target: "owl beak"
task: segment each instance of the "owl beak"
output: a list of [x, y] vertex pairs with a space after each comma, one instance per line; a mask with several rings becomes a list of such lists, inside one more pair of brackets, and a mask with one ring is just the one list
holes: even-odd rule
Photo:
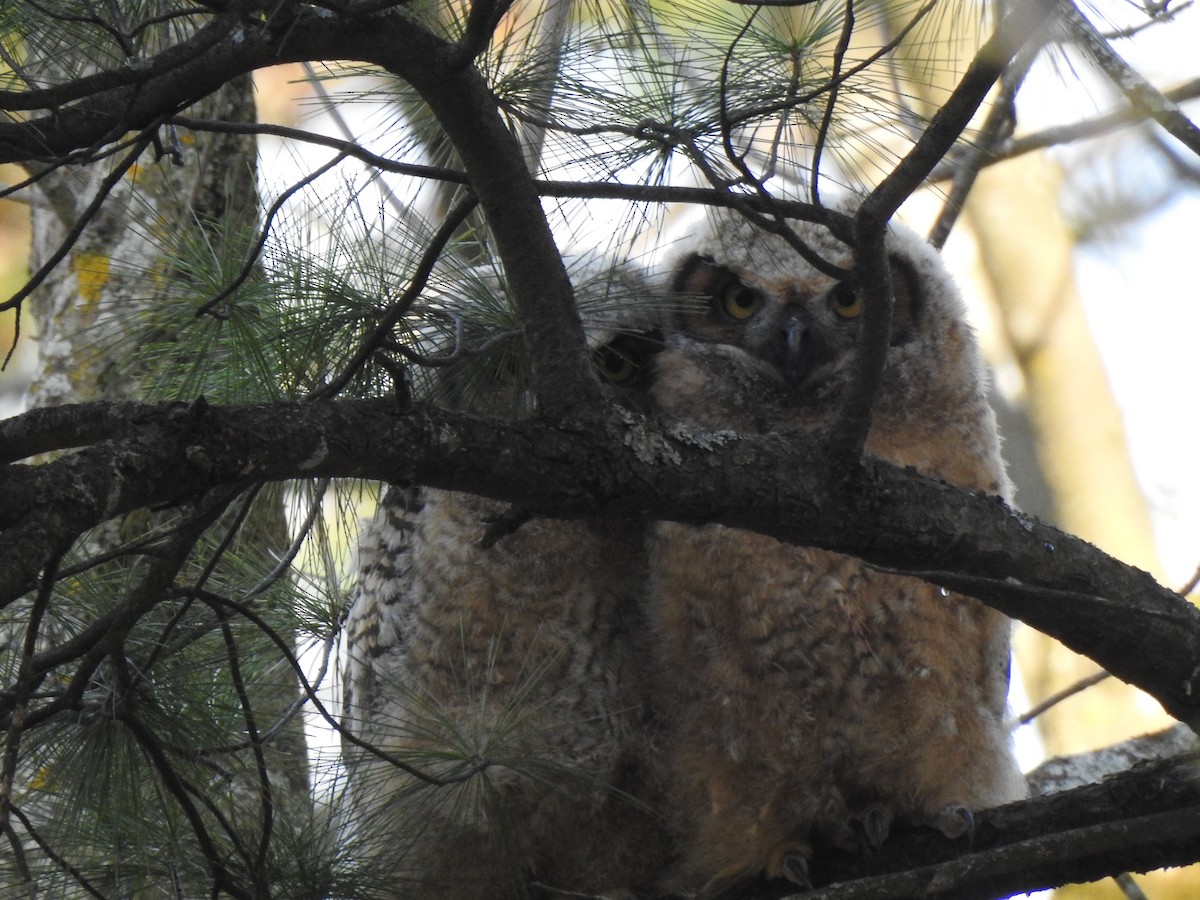
[[804, 323], [795, 318], [788, 318], [781, 331], [779, 349], [779, 362], [785, 381], [792, 386], [799, 386], [814, 366], [814, 336], [812, 330], [806, 327]]

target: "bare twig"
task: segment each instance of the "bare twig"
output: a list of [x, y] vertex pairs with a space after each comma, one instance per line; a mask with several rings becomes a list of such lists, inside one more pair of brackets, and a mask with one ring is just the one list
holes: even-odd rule
[[0, 304], [0, 311], [19, 308], [22, 302], [54, 271], [70, 252], [87, 226], [96, 216], [109, 195], [153, 140], [156, 125], [143, 131], [131, 150], [100, 183], [94, 196], [69, 229], [63, 239], [42, 265], [15, 294]]
[[830, 446], [835, 458], [857, 458], [862, 452], [882, 374], [890, 332], [892, 297], [889, 268], [884, 254], [884, 236], [888, 221], [902, 202], [917, 189], [966, 128], [981, 103], [1017, 53], [1040, 28], [1054, 8], [1052, 0], [1022, 0], [1001, 21], [992, 36], [980, 48], [964, 76], [913, 148], [864, 201], [855, 217], [855, 265], [864, 296], [868, 298], [862, 318], [851, 383], [830, 433]]
[[19, 750], [27, 720], [29, 700], [44, 678], [44, 674], [36, 671], [33, 662], [39, 640], [42, 621], [49, 608], [55, 582], [58, 563], [57, 559], [49, 562], [44, 569], [39, 590], [30, 609], [15, 679], [12, 701], [12, 709], [4, 742], [4, 753], [0, 761], [0, 831], [11, 835], [10, 811], [12, 806], [15, 778], [19, 760]]
[[842, 29], [839, 40], [834, 52], [830, 88], [814, 146], [810, 177], [810, 194], [814, 203], [820, 204], [819, 186], [821, 162], [824, 148], [833, 119], [834, 111], [838, 98], [839, 78], [853, 34], [855, 22], [854, 5], [853, 0], [846, 0], [844, 7]]
[[107, 900], [107, 896], [98, 890], [84, 875], [78, 868], [73, 865], [53, 848], [30, 819], [20, 808], [15, 806], [11, 808], [12, 815], [21, 823], [23, 832], [28, 835], [49, 860], [69, 876], [76, 884], [90, 895], [98, 900]]
[[796, 94], [787, 98], [749, 107], [730, 115], [730, 125], [739, 125], [749, 120], [778, 112], [785, 112], [796, 107], [811, 103], [830, 91], [839, 87], [859, 74], [868, 70], [897, 49], [907, 37], [939, 4], [941, 0], [926, 0], [898, 32], [876, 50], [842, 72], [835, 78], [826, 79], [821, 85], [810, 91]]
[[212, 876], [214, 897], [222, 890], [241, 900], [251, 900], [255, 895], [241, 887], [229, 871], [224, 861], [225, 854], [217, 848], [192, 797], [201, 793], [190, 785], [176, 770], [156, 735], [138, 717], [128, 714], [118, 714], [118, 718], [137, 742], [156, 771], [166, 791], [174, 800], [190, 826]]
[[[539, 66], [538, 83], [529, 87], [530, 95], [542, 98], [544, 105], [540, 108], [546, 117], [550, 117], [556, 88], [560, 81], [564, 44], [569, 27], [574, 5], [573, 0], [550, 0], [537, 24], [536, 40], [538, 45], [535, 52], [540, 62]], [[547, 129], [535, 126], [532, 134], [524, 137], [523, 146], [529, 172], [535, 176], [541, 166]]]
[[[303, 67], [311, 85], [318, 95], [324, 112], [328, 115], [345, 139], [341, 144], [342, 152], [352, 154], [361, 158], [368, 156], [378, 160], [382, 158], [370, 154], [358, 145], [355, 134], [332, 99], [311, 63], [305, 62]], [[379, 176], [378, 170], [370, 174], [371, 178], [391, 208], [403, 217], [407, 213], [406, 204], [398, 198], [387, 182]], [[384, 171], [384, 166], [379, 166], [367, 159], [363, 159], [369, 166]], [[287, 132], [293, 129], [280, 129]]]
[[445, 218], [433, 236], [409, 279], [409, 284], [397, 299], [391, 303], [379, 320], [371, 334], [363, 342], [339, 375], [311, 394], [312, 398], [333, 397], [345, 386], [383, 344], [402, 317], [406, 314], [424, 289], [438, 260], [459, 227], [476, 207], [477, 201], [473, 194], [468, 194], [457, 202], [447, 213]]
[[1128, 872], [1113, 877], [1114, 881], [1128, 900], [1148, 900], [1145, 894], [1136, 883]]
[[447, 168], [400, 162], [374, 153], [354, 142], [351, 135], [344, 140], [321, 134], [290, 127], [266, 123], [252, 123], [202, 119], [179, 115], [170, 117], [168, 123], [198, 131], [235, 134], [266, 135], [304, 142], [336, 149], [345, 156], [359, 159], [373, 168], [392, 173], [431, 180], [464, 185], [470, 183], [466, 172]]
[[1079, 38], [1079, 43], [1115, 87], [1122, 92], [1135, 109], [1142, 111], [1195, 154], [1200, 155], [1200, 130], [1182, 111], [1178, 106], [1161, 93], [1123, 59], [1100, 34], [1072, 0], [1059, 0], [1067, 23]]
[[[1051, 695], [1015, 719], [1011, 727], [1016, 728], [1030, 723], [1036, 718], [1055, 706], [1069, 698], [1107, 679], [1112, 674], [1104, 670], [1100, 670], [1079, 680], [1063, 689]], [[1182, 596], [1188, 595], [1200, 581], [1200, 567], [1189, 580], [1176, 592]]]
[[[834, 278], [846, 277], [848, 271], [826, 259], [806, 244], [788, 224], [782, 210], [772, 204], [773, 199], [765, 186], [766, 175], [761, 176], [752, 171], [746, 160], [749, 150], [738, 152], [733, 143], [733, 134], [737, 124], [728, 107], [729, 69], [739, 43], [751, 28], [758, 14], [756, 9], [747, 19], [725, 52], [719, 77], [720, 123], [723, 150], [726, 158], [737, 174], [736, 179], [722, 179], [714, 170], [706, 157], [695, 145], [693, 139], [680, 137], [680, 142], [686, 149], [689, 157], [709, 182], [730, 200], [730, 205], [746, 218], [761, 228], [782, 238], [803, 259], [819, 271]], [[731, 192], [730, 187], [739, 183], [752, 187], [760, 205], [752, 206], [747, 195]], [[814, 207], [820, 211], [820, 204], [814, 201]], [[794, 77], [798, 77], [798, 70], [793, 69]]]
[[144, 83], [173, 70], [205, 54], [225, 39], [236, 26], [242, 13], [235, 8], [231, 8], [197, 31], [185, 41], [172, 45], [160, 53], [138, 65], [128, 65], [65, 81], [52, 87], [19, 91], [0, 90], [0, 109], [9, 111], [54, 110], [73, 102], [122, 88]]
[[325, 478], [317, 480], [307, 514], [298, 527], [292, 529], [292, 540], [286, 551], [280, 555], [275, 565], [265, 574], [245, 593], [244, 598], [247, 602], [252, 602], [263, 594], [290, 570], [291, 565], [302, 549], [304, 544], [323, 511], [322, 507], [323, 499], [331, 483], [331, 479]]
[[220, 605], [234, 611], [257, 627], [276, 647], [278, 651], [294, 671], [308, 701], [328, 726], [346, 741], [425, 783], [438, 786], [467, 780], [491, 765], [489, 760], [481, 760], [452, 776], [438, 777], [430, 775], [372, 744], [357, 737], [332, 716], [317, 695], [314, 688], [303, 675], [303, 669], [287, 641], [249, 606], [207, 591], [200, 591], [195, 594], [207, 603]]
[[1198, 567], [1191, 577], [1178, 592], [1184, 596], [1191, 594], [1200, 584], [1200, 567]]
[[1106, 671], [1099, 671], [1076, 681], [1071, 685], [1053, 694], [1034, 706], [1014, 720], [1012, 727], [1019, 727], [1029, 723], [1050, 709], [1067, 699], [1110, 677], [1110, 673]]
[[265, 869], [275, 818], [275, 803], [269, 770], [253, 704], [243, 674], [238, 645], [229, 624], [229, 613], [219, 606], [212, 606], [213, 611], [218, 620], [229, 666], [229, 676], [238, 697], [245, 725], [248, 743], [254, 759], [258, 782], [257, 794], [261, 810], [259, 845], [253, 859], [248, 859], [248, 870], [257, 879]]
[[954, 164], [952, 186], [937, 220], [931, 229], [929, 240], [932, 246], [941, 249], [965, 205], [966, 200], [980, 172], [994, 156], [997, 148], [1011, 136], [1015, 123], [1015, 106], [1016, 96], [1028, 72], [1045, 43], [1045, 36], [1052, 18], [1049, 18], [1020, 50], [1000, 78], [1000, 87], [983, 125], [974, 141], [968, 143]]

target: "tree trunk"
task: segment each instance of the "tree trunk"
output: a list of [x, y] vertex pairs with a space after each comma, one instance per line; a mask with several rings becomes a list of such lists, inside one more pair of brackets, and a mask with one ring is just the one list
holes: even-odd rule
[[[157, 592], [143, 597], [150, 629], [159, 629], [160, 648], [139, 624], [88, 677], [84, 698], [107, 691], [112, 721], [53, 722], [46, 738], [32, 730], [15, 736], [28, 762], [18, 767], [16, 793], [36, 833], [82, 872], [94, 889], [120, 896], [200, 896], [208, 893], [212, 868], [192, 850], [161, 852], [187, 830], [181, 808], [164, 799], [171, 777], [206, 788], [230, 825], [229, 843], [246, 855], [252, 879], [269, 878], [268, 839], [310, 820], [306, 748], [295, 705], [299, 693], [292, 671], [264, 665], [263, 636], [168, 594], [188, 581], [183, 574], [211, 567], [201, 583], [239, 600], [236, 587], [247, 582], [238, 560], [253, 554], [269, 560], [289, 544], [281, 490], [272, 487], [258, 495], [244, 520], [223, 526], [237, 531], [226, 549], [198, 543], [186, 522], [150, 513], [113, 521], [92, 532], [63, 561], [78, 562], [148, 538], [156, 549], [147, 556], [129, 553], [78, 577], [84, 595], [89, 577], [128, 580], [120, 603], [129, 603], [161, 568]], [[256, 149], [253, 137], [215, 134], [182, 137], [163, 127], [152, 145], [113, 183], [125, 156], [43, 172], [33, 212], [31, 270], [36, 272], [66, 248], [67, 254], [30, 298], [41, 359], [29, 393], [33, 406], [145, 397], [154, 386], [153, 375], [130, 364], [147, 332], [146, 319], [172, 279], [188, 278], [169, 253], [183, 234], [206, 243], [218, 260], [228, 235], [254, 228], [258, 219]], [[182, 716], [186, 703], [170, 695], [183, 664], [170, 662], [172, 652], [215, 660], [220, 668], [208, 702], [238, 696], [226, 718], [242, 728], [221, 736], [177, 719], [157, 730], [156, 715]], [[250, 123], [255, 119], [252, 78], [243, 75], [196, 105], [193, 115]], [[62, 582], [38, 637], [39, 646], [58, 643], [73, 633], [70, 601], [74, 581]], [[291, 589], [285, 584], [265, 601], [290, 642]], [[55, 867], [30, 866], [37, 886], [57, 885], [64, 874]], [[79, 64], [76, 48], [63, 45], [56, 65]], [[206, 745], [238, 744], [247, 746], [203, 755]], [[91, 218], [90, 203], [107, 190], [107, 199]], [[271, 739], [252, 740], [280, 722]], [[155, 765], [154, 747], [165, 754], [166, 765]], [[112, 848], [124, 845], [129, 852], [113, 860]], [[191, 698], [193, 715], [210, 715]], [[31, 861], [41, 855], [27, 842]], [[113, 686], [124, 677], [134, 686]]]

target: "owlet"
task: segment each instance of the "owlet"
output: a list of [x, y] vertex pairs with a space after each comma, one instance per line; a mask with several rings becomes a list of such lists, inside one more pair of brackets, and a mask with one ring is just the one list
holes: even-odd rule
[[[661, 712], [670, 821], [680, 846], [680, 861], [667, 887], [711, 894], [743, 876], [762, 874], [807, 882], [807, 858], [823, 843], [858, 846], [882, 841], [894, 815], [932, 821], [950, 832], [969, 822], [969, 812], [1015, 800], [1025, 795], [1006, 727], [1010, 621], [982, 604], [911, 577], [881, 571], [849, 556], [789, 544], [726, 526], [658, 523], [649, 539], [649, 612], [657, 659], [656, 705]], [[664, 350], [655, 358], [652, 395], [662, 415], [689, 429], [752, 432], [820, 428], [830, 422], [847, 385], [862, 303], [851, 276], [839, 281], [819, 272], [781, 238], [761, 231], [731, 212], [710, 217], [670, 267], [671, 288], [680, 300]], [[1010, 496], [980, 356], [958, 293], [936, 253], [911, 232], [895, 228], [887, 239], [895, 304], [883, 381], [866, 443], [866, 453], [973, 491]], [[793, 221], [795, 233], [826, 260], [849, 270], [852, 253], [821, 226]]]
[[[354, 740], [345, 743], [352, 842], [396, 894], [408, 898], [520, 898], [540, 883], [555, 889], [597, 891], [649, 884], [666, 854], [659, 822], [629, 796], [640, 795], [646, 737], [642, 660], [645, 527], [625, 521], [528, 519], [487, 545], [483, 537], [508, 511], [505, 503], [445, 490], [392, 486], [361, 542], [358, 583], [346, 624], [344, 727]], [[593, 356], [615, 403], [636, 407], [644, 398], [647, 357], [662, 346], [637, 313], [639, 286], [626, 275], [606, 282], [609, 316], [601, 317]], [[520, 359], [468, 360], [444, 375], [439, 386], [477, 411], [491, 412], [496, 397], [520, 397], [519, 382]], [[440, 781], [431, 785], [395, 763], [404, 763]]]

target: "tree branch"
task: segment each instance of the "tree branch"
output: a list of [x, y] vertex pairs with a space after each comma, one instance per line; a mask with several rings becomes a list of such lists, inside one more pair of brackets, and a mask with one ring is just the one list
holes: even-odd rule
[[[187, 40], [167, 48], [148, 61], [129, 61], [124, 66], [73, 79], [49, 88], [17, 91], [0, 90], [0, 111], [22, 111], [58, 108], [66, 104], [87, 99], [88, 103], [99, 96], [110, 96], [163, 76], [209, 52], [232, 32], [243, 12], [234, 5], [197, 31]], [[20, 159], [46, 158], [33, 151]], [[85, 113], [78, 106], [62, 113]], [[34, 123], [21, 123], [15, 130], [30, 132], [23, 126]], [[85, 114], [75, 120], [81, 123], [87, 119]], [[57, 152], [51, 150], [51, 156], [58, 156]], [[94, 139], [85, 143], [101, 142]]]
[[813, 858], [809, 872], [818, 890], [794, 896], [794, 888], [762, 884], [744, 890], [730, 900], [762, 900], [785, 897], [789, 900], [961, 900], [1002, 897], [1072, 882], [1092, 881], [1115, 874], [1192, 863], [1200, 830], [1200, 758], [1195, 753], [1144, 764], [1095, 784], [990, 810], [979, 815], [969, 847], [964, 848], [965, 839], [950, 840], [931, 828], [897, 826], [882, 847], [869, 860], [839, 850], [824, 850]]
[[1048, 795], [1096, 783], [1132, 769], [1138, 765], [1200, 752], [1200, 736], [1183, 725], [1176, 725], [1158, 732], [1133, 738], [1107, 747], [1068, 756], [1049, 759], [1027, 774], [1026, 779], [1032, 796]]
[[[1115, 675], [1150, 692], [1175, 716], [1195, 728], [1200, 720], [1200, 611], [1144, 573], [1105, 555], [1085, 542], [1010, 510], [997, 498], [975, 495], [867, 457], [858, 479], [828, 479], [829, 458], [814, 435], [793, 433], [743, 437], [726, 433], [696, 436], [664, 433], [641, 421], [620, 417], [590, 429], [535, 420], [514, 422], [429, 408], [405, 411], [385, 400], [188, 409], [174, 404], [126, 409], [138, 424], [111, 439], [41, 466], [10, 465], [0, 472], [0, 604], [30, 589], [40, 565], [87, 528], [135, 509], [172, 503], [219, 485], [319, 476], [367, 478], [430, 485], [493, 497], [549, 517], [610, 516], [721, 523], [840, 552], [970, 594], [1083, 652]], [[94, 427], [99, 417], [85, 406], [40, 411], [44, 426], [56, 433], [79, 433], [64, 422], [80, 416]], [[21, 416], [0, 425], [0, 443], [11, 428], [35, 445]]]
[[490, 228], [521, 318], [532, 367], [531, 385], [540, 413], [553, 417], [600, 408], [601, 399], [566, 270], [555, 244], [519, 144], [502, 119], [486, 82], [474, 67], [460, 67], [456, 49], [397, 17], [392, 17], [400, 41], [379, 42], [395, 50], [377, 61], [410, 83], [428, 105], [462, 161]]
[[856, 457], [860, 454], [871, 420], [871, 410], [881, 382], [889, 335], [892, 303], [889, 269], [884, 252], [884, 233], [889, 220], [902, 203], [920, 186], [961, 135], [991, 89], [1018, 51], [1042, 26], [1055, 7], [1055, 0], [1023, 0], [1000, 21], [993, 35], [983, 45], [946, 103], [940, 107], [914, 147], [862, 203], [855, 217], [855, 262], [864, 295], [874, 301], [865, 304], [852, 380], [830, 435], [830, 445], [836, 457]]
[[1124, 94], [1133, 107], [1153, 120], [1195, 154], [1200, 157], [1200, 129], [1172, 102], [1163, 95], [1116, 53], [1104, 38], [1071, 0], [1060, 0], [1067, 23], [1080, 40], [1080, 45], [1091, 57], [1097, 66], [1113, 85]]

